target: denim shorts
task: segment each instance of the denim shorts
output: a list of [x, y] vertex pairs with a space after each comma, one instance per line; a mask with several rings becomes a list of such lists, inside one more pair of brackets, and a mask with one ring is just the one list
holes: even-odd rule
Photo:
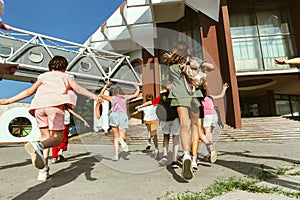
[[109, 117], [110, 125], [111, 126], [123, 128], [128, 128], [128, 115], [126, 113], [122, 112], [111, 112]]
[[204, 116], [203, 127], [204, 128], [212, 126], [214, 127], [216, 126], [218, 122], [218, 118], [217, 114], [208, 114]]

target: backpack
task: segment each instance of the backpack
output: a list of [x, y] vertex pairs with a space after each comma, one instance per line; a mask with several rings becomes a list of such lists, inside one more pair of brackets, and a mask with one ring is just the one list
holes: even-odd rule
[[171, 121], [177, 118], [178, 117], [178, 113], [177, 112], [176, 107], [172, 107], [171, 104], [171, 100], [172, 99], [168, 98], [168, 93], [164, 93], [162, 94], [161, 94], [159, 103], [156, 108], [156, 114], [159, 120], [164, 121]]

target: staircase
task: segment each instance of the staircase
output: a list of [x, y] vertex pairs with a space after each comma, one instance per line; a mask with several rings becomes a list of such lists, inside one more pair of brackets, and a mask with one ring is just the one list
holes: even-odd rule
[[[273, 140], [300, 139], [300, 121], [293, 120], [282, 117], [258, 117], [254, 118], [242, 118], [242, 122], [243, 128], [239, 129], [235, 129], [225, 124], [224, 130], [216, 129], [214, 132], [214, 140], [220, 142], [245, 141]], [[92, 144], [113, 144], [113, 134], [114, 133], [110, 132], [106, 134], [100, 133], [86, 133], [79, 136], [81, 137], [75, 137], [70, 139], [70, 143], [76, 143], [78, 142]], [[146, 144], [147, 138], [147, 132], [146, 128], [144, 124], [136, 123], [130, 123], [127, 132], [127, 137], [126, 139], [128, 144]], [[159, 143], [162, 143], [162, 135], [160, 130], [158, 130], [158, 137]]]
[[219, 141], [239, 141], [262, 140], [271, 140], [294, 139], [300, 139], [300, 121], [293, 120], [282, 117], [266, 117], [246, 118], [242, 118], [242, 129], [234, 129], [226, 124], [220, 135]]

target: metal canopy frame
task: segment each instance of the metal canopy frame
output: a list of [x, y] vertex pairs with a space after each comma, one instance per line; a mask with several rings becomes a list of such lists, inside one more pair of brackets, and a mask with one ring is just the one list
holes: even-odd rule
[[[126, 86], [135, 84], [142, 85], [141, 79], [131, 64], [128, 56], [105, 50], [101, 50], [88, 46], [40, 34], [16, 28], [12, 28], [12, 31], [1, 31], [0, 38], [0, 59], [6, 63], [19, 63], [19, 69], [13, 76], [5, 75], [4, 78], [14, 80], [20, 80], [30, 82], [35, 81], [37, 76], [41, 73], [48, 71], [48, 62], [56, 55], [60, 55], [66, 57], [69, 62], [66, 72], [74, 75], [77, 82], [92, 90], [100, 89], [105, 82], [110, 81], [116, 82]], [[38, 61], [30, 58], [36, 57]]]

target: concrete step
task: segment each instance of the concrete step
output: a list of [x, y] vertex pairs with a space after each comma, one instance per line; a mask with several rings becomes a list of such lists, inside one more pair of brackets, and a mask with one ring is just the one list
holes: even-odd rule
[[[248, 141], [271, 140], [280, 140], [284, 139], [289, 140], [296, 139], [300, 139], [300, 121], [297, 121], [281, 117], [259, 117], [257, 118], [242, 118], [242, 122], [243, 126], [241, 129], [235, 129], [227, 125], [226, 124], [222, 130], [218, 129], [214, 134], [214, 140], [220, 142], [243, 141]], [[76, 143], [103, 144], [113, 144], [113, 133], [109, 132], [108, 134], [98, 133], [86, 133], [76, 137], [70, 139], [70, 142]], [[144, 124], [136, 123], [138, 124], [130, 124], [127, 130], [126, 142], [129, 144], [146, 144], [147, 140], [147, 130]], [[163, 139], [160, 129], [158, 131], [158, 140], [161, 144]]]

